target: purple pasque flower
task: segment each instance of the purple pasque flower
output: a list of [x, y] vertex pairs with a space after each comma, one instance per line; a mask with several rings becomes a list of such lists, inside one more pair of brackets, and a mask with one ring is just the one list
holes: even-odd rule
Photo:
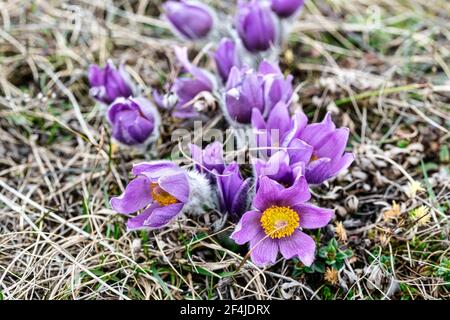
[[259, 182], [262, 177], [266, 176], [284, 186], [289, 187], [293, 185], [297, 179], [304, 175], [305, 168], [303, 162], [298, 162], [291, 165], [289, 155], [285, 150], [280, 150], [272, 154], [272, 155], [267, 161], [257, 158], [254, 159], [253, 164], [256, 180], [256, 190], [258, 190]]
[[234, 66], [241, 67], [241, 62], [237, 50], [235, 43], [231, 39], [227, 38], [223, 38], [220, 42], [214, 54], [214, 59], [216, 64], [217, 70], [223, 82], [226, 83], [227, 80], [232, 67]]
[[115, 66], [112, 61], [108, 60], [107, 64], [102, 68], [97, 65], [93, 64], [89, 66], [88, 74], [88, 78], [90, 86], [90, 95], [100, 102], [108, 105], [113, 102], [116, 98], [120, 97], [127, 98], [133, 95], [133, 90], [134, 86], [128, 74], [125, 70], [123, 65], [120, 65], [118, 70]]
[[329, 111], [321, 123], [315, 123], [306, 125], [303, 130], [299, 130], [298, 138], [305, 142], [312, 147], [312, 153], [309, 161], [306, 166], [305, 176], [309, 183], [314, 184], [319, 184], [332, 177], [349, 167], [354, 160], [354, 153], [345, 151], [349, 135], [349, 129], [345, 127], [337, 129], [331, 118]]
[[226, 86], [225, 99], [226, 110], [231, 120], [241, 123], [250, 123], [252, 111], [253, 109], [257, 109], [263, 112], [265, 107], [264, 100], [264, 83], [263, 76], [253, 70], [246, 67], [239, 69], [236, 67], [232, 67]]
[[185, 38], [192, 40], [200, 39], [206, 37], [213, 27], [214, 19], [210, 8], [204, 4], [194, 1], [183, 1], [168, 1], [163, 4], [163, 9], [168, 20], [178, 33], [179, 33]]
[[126, 145], [138, 145], [153, 141], [159, 136], [160, 117], [157, 110], [150, 101], [142, 97], [135, 98], [117, 98], [109, 107], [107, 113], [107, 118], [112, 127], [112, 136], [118, 141]]
[[241, 39], [248, 51], [252, 52], [265, 51], [271, 47], [276, 41], [277, 31], [276, 22], [269, 5], [268, 7], [264, 1], [252, 0], [248, 2], [239, 1], [239, 6], [236, 18], [236, 28]]
[[240, 172], [239, 166], [236, 162], [232, 162], [225, 167], [222, 173], [215, 176], [219, 199], [219, 207], [222, 213], [229, 213], [232, 220], [236, 221], [240, 218], [247, 208], [247, 202], [250, 185], [250, 179], [248, 178], [244, 180]]
[[129, 215], [143, 209], [143, 211], [128, 220], [127, 225], [128, 230], [134, 230], [147, 228], [151, 229], [164, 227], [176, 216], [180, 213], [189, 200], [190, 192], [190, 187], [187, 172], [178, 167], [175, 163], [168, 161], [142, 162], [133, 166], [132, 172], [135, 177], [127, 186], [124, 192], [120, 196], [111, 198], [110, 203], [111, 207], [119, 213]]
[[189, 146], [192, 158], [195, 164], [196, 169], [200, 172], [206, 172], [213, 185], [217, 186], [219, 208], [222, 213], [229, 213], [233, 220], [237, 220], [247, 208], [247, 197], [250, 185], [250, 178], [243, 180], [238, 163], [234, 162], [226, 165], [224, 161], [223, 152], [223, 145], [219, 142], [214, 142], [206, 146], [204, 150], [200, 149], [197, 145], [191, 144]]
[[175, 47], [175, 53], [183, 69], [181, 76], [176, 79], [171, 87], [171, 91], [176, 97], [176, 103], [173, 109], [172, 115], [178, 118], [190, 118], [198, 116], [198, 113], [195, 109], [192, 102], [196, 96], [202, 92], [211, 92], [215, 89], [215, 84], [211, 75], [207, 71], [197, 67], [190, 62], [188, 58], [187, 48], [183, 48]]
[[298, 138], [300, 132], [307, 124], [307, 116], [302, 112], [295, 112], [291, 117], [288, 108], [283, 102], [279, 102], [269, 113], [266, 121], [259, 110], [254, 109], [252, 113], [252, 117], [251, 121], [255, 136], [255, 142], [257, 149], [260, 158], [266, 159], [279, 150], [284, 150], [288, 153], [289, 159], [291, 165], [298, 162], [303, 162], [307, 163], [310, 159], [312, 152], [312, 147]]
[[287, 18], [295, 14], [304, 4], [304, 0], [271, 0], [271, 8], [279, 17], [283, 18]]
[[293, 76], [289, 75], [285, 78], [278, 65], [279, 64], [272, 64], [265, 60], [260, 63], [258, 70], [259, 74], [263, 75], [264, 83], [264, 91], [265, 109], [265, 113], [266, 113], [273, 109], [276, 104], [280, 102], [284, 102], [288, 106], [293, 93], [292, 80], [293, 82]]
[[206, 146], [204, 150], [203, 150], [198, 146], [194, 144], [189, 144], [189, 149], [197, 171], [202, 172], [206, 172], [210, 174], [214, 171], [221, 175], [225, 168], [223, 153], [223, 147], [221, 143], [216, 141]]
[[252, 203], [254, 209], [247, 212], [243, 215], [231, 237], [236, 243], [241, 245], [249, 242], [251, 260], [260, 267], [275, 264], [279, 250], [285, 259], [290, 259], [297, 256], [305, 265], [309, 266], [314, 262], [316, 245], [313, 239], [301, 230], [306, 229], [315, 229], [327, 226], [333, 215], [333, 210], [320, 208], [308, 203], [311, 195], [308, 189], [308, 185], [304, 177], [298, 178], [291, 187], [287, 188], [267, 177], [262, 177], [257, 191]]

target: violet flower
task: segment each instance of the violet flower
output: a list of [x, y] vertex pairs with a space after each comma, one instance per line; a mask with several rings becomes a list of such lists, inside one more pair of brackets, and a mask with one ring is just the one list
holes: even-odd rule
[[293, 82], [293, 76], [289, 75], [285, 78], [280, 69], [278, 64], [272, 64], [265, 60], [260, 63], [258, 70], [259, 74], [263, 75], [264, 83], [264, 88], [265, 110], [266, 113], [273, 109], [276, 104], [280, 102], [284, 102], [288, 106], [293, 93], [292, 80]]
[[286, 187], [289, 187], [293, 185], [297, 179], [304, 175], [305, 167], [304, 162], [298, 162], [291, 165], [289, 155], [285, 150], [280, 150], [276, 152], [266, 161], [262, 159], [256, 158], [253, 163], [253, 166], [257, 183], [256, 184], [256, 190], [258, 190], [259, 182], [262, 177], [266, 176], [275, 181]]
[[236, 221], [240, 218], [247, 208], [247, 201], [250, 184], [250, 179], [248, 178], [244, 180], [241, 175], [239, 165], [234, 162], [227, 165], [221, 174], [216, 175], [216, 181], [219, 198], [219, 207], [222, 213], [229, 213], [232, 220]]
[[248, 51], [252, 52], [265, 51], [271, 47], [276, 41], [276, 35], [277, 33], [275, 20], [271, 10], [263, 1], [253, 0], [249, 2], [240, 1], [238, 11], [236, 18], [236, 28], [241, 39]]
[[178, 33], [179, 33], [184, 37], [191, 40], [200, 39], [206, 37], [213, 27], [213, 18], [212, 13], [209, 7], [201, 3], [194, 1], [168, 1], [163, 4], [163, 9], [168, 20]]
[[157, 110], [150, 101], [142, 97], [132, 98], [127, 99], [123, 98], [118, 98], [108, 107], [107, 118], [112, 127], [112, 136], [118, 141], [126, 145], [136, 145], [143, 144], [154, 141], [159, 135], [160, 116]]
[[327, 113], [324, 119], [321, 123], [315, 123], [307, 125], [304, 129], [300, 131], [299, 138], [308, 144], [313, 148], [311, 157], [306, 167], [305, 176], [309, 183], [314, 184], [319, 184], [332, 177], [349, 167], [354, 160], [354, 154], [351, 152], [344, 152], [346, 147], [349, 135], [349, 128], [337, 128], [331, 119], [331, 114]]
[[215, 84], [211, 75], [206, 71], [193, 65], [188, 59], [187, 48], [177, 48], [175, 50], [176, 55], [183, 68], [182, 75], [174, 81], [171, 90], [176, 95], [176, 103], [173, 110], [172, 115], [178, 118], [191, 118], [199, 115], [193, 106], [192, 101], [196, 96], [202, 92], [211, 92], [214, 90]]
[[140, 214], [128, 220], [127, 225], [128, 230], [134, 230], [146, 228], [160, 228], [168, 224], [174, 217], [178, 215], [189, 200], [190, 190], [187, 173], [175, 164], [169, 161], [153, 161], [155, 162], [141, 163], [133, 166], [132, 173], [136, 178], [131, 181], [126, 188], [123, 194], [110, 200], [111, 207], [117, 212], [128, 215], [145, 208]]
[[127, 186], [124, 192], [120, 196], [111, 198], [110, 203], [111, 207], [116, 211], [122, 214], [129, 215], [144, 209], [135, 216], [130, 218], [127, 223], [128, 230], [149, 229], [161, 228], [165, 226], [178, 215], [182, 213], [195, 213], [200, 214], [204, 212], [202, 207], [213, 207], [212, 195], [208, 181], [205, 177], [192, 171], [187, 171], [178, 167], [174, 162], [163, 160], [158, 161], [146, 162], [133, 165], [132, 172], [135, 177]]
[[198, 146], [194, 144], [189, 144], [189, 149], [197, 171], [202, 172], [211, 173], [214, 169], [218, 174], [222, 174], [225, 168], [224, 160], [223, 155], [223, 145], [219, 142], [213, 142], [205, 147], [204, 151]]
[[297, 112], [290, 116], [288, 108], [283, 102], [279, 102], [270, 112], [266, 121], [259, 110], [254, 109], [252, 113], [252, 126], [255, 133], [256, 145], [259, 157], [266, 158], [270, 157], [273, 153], [279, 150], [284, 150], [288, 153], [291, 164], [302, 162], [308, 163], [312, 153], [312, 147], [298, 138], [300, 132], [307, 124], [307, 117], [301, 112]]
[[287, 18], [294, 15], [304, 4], [304, 0], [272, 0], [271, 3], [271, 8], [279, 17], [283, 18]]
[[98, 101], [107, 105], [113, 102], [115, 99], [120, 97], [127, 98], [133, 95], [133, 90], [134, 86], [128, 74], [125, 70], [122, 64], [117, 70], [112, 61], [108, 61], [105, 67], [102, 68], [94, 64], [89, 66], [88, 74], [88, 78], [90, 86], [90, 95]]
[[236, 67], [232, 67], [226, 86], [225, 99], [225, 103], [228, 115], [231, 120], [240, 123], [249, 123], [251, 119], [252, 110], [257, 109], [264, 113], [264, 86], [263, 77], [251, 69], [245, 68], [240, 70]]
[[235, 66], [239, 68], [241, 66], [241, 62], [237, 53], [236, 45], [231, 39], [227, 38], [223, 38], [219, 44], [214, 54], [214, 58], [219, 75], [225, 84], [227, 80], [232, 67]]
[[315, 258], [315, 241], [301, 230], [306, 229], [315, 229], [327, 226], [333, 215], [333, 210], [320, 208], [307, 202], [311, 197], [305, 177], [299, 178], [291, 187], [287, 188], [267, 177], [262, 177], [260, 186], [253, 200], [253, 210], [247, 212], [243, 215], [231, 237], [236, 243], [241, 245], [249, 242], [251, 259], [258, 266], [267, 266], [275, 263], [279, 250], [285, 259], [290, 259], [297, 256], [305, 265], [310, 266]]
[[210, 179], [213, 185], [217, 187], [219, 207], [221, 212], [230, 214], [231, 218], [236, 221], [243, 213], [247, 207], [247, 197], [250, 184], [250, 179], [243, 179], [240, 172], [239, 165], [235, 162], [225, 165], [223, 154], [223, 145], [218, 142], [214, 142], [206, 146], [204, 150], [200, 149], [197, 145], [191, 144], [189, 146], [192, 158], [195, 164], [196, 169], [200, 172], [205, 172]]

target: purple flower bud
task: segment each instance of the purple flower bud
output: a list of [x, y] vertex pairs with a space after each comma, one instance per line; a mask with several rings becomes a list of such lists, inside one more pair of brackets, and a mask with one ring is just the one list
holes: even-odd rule
[[119, 97], [127, 98], [133, 95], [133, 85], [128, 74], [122, 64], [117, 71], [117, 69], [111, 61], [108, 61], [105, 67], [101, 68], [97, 65], [90, 65], [88, 73], [88, 77], [91, 89], [90, 90], [90, 94], [97, 100], [105, 104], [109, 104]]
[[153, 106], [151, 102], [144, 98], [140, 97], [136, 98], [131, 98], [127, 99], [123, 98], [118, 98], [110, 105], [107, 113], [107, 117], [112, 127], [112, 136], [118, 141], [126, 145], [137, 145], [152, 141], [158, 134], [160, 119], [157, 109]]
[[260, 63], [259, 69], [259, 73], [263, 75], [264, 77], [265, 113], [269, 112], [274, 108], [277, 103], [282, 102], [288, 104], [289, 100], [290, 100], [293, 93], [292, 80], [293, 82], [293, 76], [289, 75], [285, 78], [277, 64], [271, 64], [265, 60]]
[[215, 84], [211, 75], [206, 71], [193, 65], [188, 59], [187, 48], [176, 48], [175, 52], [178, 59], [183, 68], [182, 75], [175, 80], [172, 86], [171, 91], [175, 94], [177, 101], [174, 107], [173, 116], [180, 118], [189, 118], [198, 116], [198, 112], [194, 108], [191, 102], [196, 96], [202, 92], [211, 92], [214, 90]]
[[306, 168], [305, 176], [309, 183], [314, 184], [319, 184], [336, 175], [343, 170], [349, 167], [354, 160], [354, 154], [351, 152], [344, 152], [347, 144], [349, 133], [349, 129], [344, 127], [336, 129], [335, 125], [331, 119], [331, 114], [329, 112], [321, 123], [315, 123], [307, 125], [300, 133], [299, 138], [312, 147], [312, 154]]
[[299, 8], [303, 6], [304, 2], [304, 0], [272, 0], [271, 4], [271, 8], [278, 16], [282, 18], [286, 18], [292, 16]]
[[186, 38], [192, 40], [203, 38], [209, 33], [213, 25], [213, 18], [209, 7], [194, 1], [166, 1], [163, 5], [167, 19], [180, 34]]
[[256, 190], [258, 189], [260, 179], [265, 176], [269, 177], [271, 179], [276, 181], [286, 187], [292, 186], [296, 180], [300, 177], [304, 175], [304, 163], [302, 162], [295, 163], [291, 165], [289, 154], [285, 150], [281, 150], [274, 153], [267, 161], [257, 158], [255, 159], [253, 164], [256, 178], [257, 179]]
[[307, 117], [301, 112], [296, 112], [291, 118], [287, 107], [284, 103], [280, 102], [271, 110], [266, 121], [259, 110], [253, 110], [251, 122], [255, 132], [256, 143], [259, 150], [259, 157], [266, 158], [281, 149], [286, 150], [289, 155], [291, 163], [302, 161], [308, 161], [313, 148], [298, 138], [300, 131], [307, 125]]
[[231, 70], [226, 86], [225, 101], [228, 114], [231, 119], [240, 123], [250, 123], [252, 111], [253, 109], [257, 109], [262, 112], [264, 111], [264, 100], [263, 77], [252, 70], [247, 69], [245, 68], [240, 70], [234, 66]]
[[240, 2], [238, 12], [236, 18], [236, 26], [239, 35], [243, 42], [245, 47], [251, 52], [264, 51], [270, 48], [271, 45], [275, 43], [277, 30], [276, 29], [276, 23], [272, 12], [268, 6], [260, 1], [256, 0], [246, 3]]
[[236, 50], [236, 46], [234, 42], [227, 38], [221, 40], [215, 54], [214, 52], [214, 57], [218, 72], [224, 83], [226, 83], [227, 80], [232, 67], [234, 66], [238, 67], [242, 66], [240, 60]]
[[218, 174], [222, 174], [225, 167], [224, 163], [223, 152], [223, 147], [221, 143], [217, 142], [214, 142], [206, 146], [204, 150], [194, 144], [189, 144], [190, 153], [192, 158], [195, 163], [196, 169], [200, 172], [206, 172], [211, 174], [214, 169]]
[[178, 215], [189, 201], [190, 193], [190, 186], [187, 172], [180, 168], [172, 162], [161, 160], [163, 161], [144, 162], [133, 166], [132, 172], [136, 177], [128, 185], [121, 196], [111, 198], [110, 203], [111, 207], [117, 212], [128, 215], [138, 211], [144, 209], [140, 214], [128, 220], [127, 226], [128, 230], [134, 230], [147, 228], [149, 229], [160, 228], [168, 224], [174, 217]]
[[222, 213], [228, 212], [235, 222], [240, 218], [247, 208], [247, 197], [250, 185], [250, 179], [243, 179], [240, 173], [239, 165], [234, 162], [227, 165], [221, 174], [216, 175], [218, 193], [219, 195], [219, 205]]

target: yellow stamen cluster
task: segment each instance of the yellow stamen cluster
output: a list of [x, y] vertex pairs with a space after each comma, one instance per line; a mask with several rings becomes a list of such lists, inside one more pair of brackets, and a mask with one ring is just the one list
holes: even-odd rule
[[292, 235], [295, 229], [299, 227], [299, 217], [298, 213], [293, 210], [289, 207], [281, 206], [272, 206], [264, 211], [261, 217], [260, 221], [263, 228], [266, 234], [270, 237], [274, 239], [279, 238], [283, 238]]
[[164, 206], [165, 206], [177, 203], [177, 199], [170, 194], [164, 190], [156, 183], [151, 183], [150, 187], [152, 195], [152, 197], [159, 205]]

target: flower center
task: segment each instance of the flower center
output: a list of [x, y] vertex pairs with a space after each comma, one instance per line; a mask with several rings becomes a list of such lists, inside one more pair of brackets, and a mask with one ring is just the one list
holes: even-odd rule
[[263, 228], [266, 234], [273, 239], [286, 237], [291, 235], [299, 225], [299, 217], [297, 213], [289, 207], [281, 206], [272, 206], [264, 211], [261, 217], [260, 221]]
[[170, 194], [164, 190], [156, 183], [151, 183], [150, 187], [152, 196], [155, 201], [161, 206], [165, 206], [177, 203], [178, 200]]
[[313, 153], [310, 159], [310, 163], [311, 162], [318, 160], [320, 158], [314, 153]]

